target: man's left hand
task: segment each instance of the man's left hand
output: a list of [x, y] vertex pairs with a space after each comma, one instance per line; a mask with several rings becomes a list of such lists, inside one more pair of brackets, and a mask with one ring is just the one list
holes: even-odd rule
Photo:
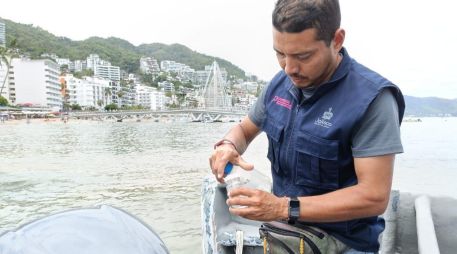
[[[288, 199], [284, 197], [280, 198], [270, 193], [256, 189], [242, 188], [235, 188], [230, 193], [226, 203], [230, 208], [229, 210], [232, 214], [240, 216], [248, 219], [260, 221], [270, 221], [282, 219], [287, 219], [288, 215]], [[233, 208], [230, 206], [238, 206], [247, 206], [243, 208]]]

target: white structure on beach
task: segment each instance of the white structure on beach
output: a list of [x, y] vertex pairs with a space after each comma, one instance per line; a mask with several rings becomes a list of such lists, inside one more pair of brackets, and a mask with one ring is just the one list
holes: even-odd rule
[[112, 90], [111, 92], [112, 81], [106, 79], [102, 79], [94, 77], [84, 77], [83, 79], [75, 78], [72, 74], [68, 74], [62, 77], [66, 82], [66, 84], [69, 96], [68, 101], [69, 104], [77, 104], [84, 108], [88, 108], [93, 107], [98, 108], [102, 108], [106, 105], [112, 103]]
[[[205, 65], [205, 70], [200, 70], [196, 71], [194, 76], [195, 82], [194, 82], [197, 86], [201, 86], [205, 85], [207, 81], [209, 76], [211, 76], [214, 69], [214, 65], [207, 65], [206, 67]], [[228, 73], [227, 72], [225, 69], [226, 68], [219, 68], [219, 71], [221, 76], [221, 80], [225, 83], [227, 82]]]
[[226, 81], [223, 76], [218, 64], [216, 61], [214, 61], [209, 71], [206, 82], [199, 93], [200, 107], [207, 109], [229, 109], [232, 105], [231, 101], [233, 97], [227, 93], [227, 88]]
[[155, 88], [137, 84], [135, 87], [135, 103], [136, 105], [140, 105], [147, 109], [156, 110], [160, 110], [165, 108], [166, 98], [165, 94], [161, 91], [159, 91]]
[[61, 86], [59, 82], [59, 66], [53, 61], [47, 59], [41, 60], [32, 60], [24, 58], [14, 58], [11, 62], [9, 77], [10, 81], [10, 88], [15, 87], [15, 104], [30, 104], [38, 106], [51, 108], [55, 110], [62, 108], [62, 103]]

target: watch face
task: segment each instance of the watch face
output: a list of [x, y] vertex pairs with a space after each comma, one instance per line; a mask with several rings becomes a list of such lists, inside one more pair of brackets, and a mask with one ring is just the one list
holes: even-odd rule
[[295, 220], [299, 218], [300, 212], [300, 201], [296, 198], [290, 198], [289, 205], [289, 220]]
[[293, 208], [299, 208], [300, 206], [300, 202], [297, 200], [295, 200], [291, 199], [290, 202], [290, 207]]

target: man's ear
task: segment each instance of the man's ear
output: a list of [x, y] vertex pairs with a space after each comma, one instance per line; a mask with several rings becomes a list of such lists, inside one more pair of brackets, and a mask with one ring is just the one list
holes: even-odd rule
[[333, 46], [336, 52], [339, 52], [343, 46], [343, 45], [345, 38], [345, 30], [341, 28], [337, 29], [334, 35], [333, 42]]

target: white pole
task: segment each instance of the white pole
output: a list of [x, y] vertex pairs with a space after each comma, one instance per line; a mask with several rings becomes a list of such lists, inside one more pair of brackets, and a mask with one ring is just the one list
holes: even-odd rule
[[418, 236], [418, 241], [419, 253], [424, 254], [438, 254], [440, 253], [438, 244], [434, 225], [431, 211], [430, 200], [426, 195], [418, 197], [415, 201], [416, 219], [417, 234]]

